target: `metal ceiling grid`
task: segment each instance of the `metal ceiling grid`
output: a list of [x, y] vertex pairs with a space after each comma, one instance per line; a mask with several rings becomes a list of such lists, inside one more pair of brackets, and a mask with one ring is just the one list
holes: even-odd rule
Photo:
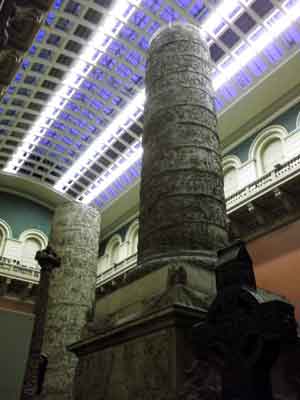
[[[223, 110], [298, 49], [300, 38], [299, 21], [291, 21], [283, 31], [257, 53], [255, 49], [261, 37], [264, 41], [267, 33], [271, 33], [276, 21], [290, 18], [289, 10], [300, 2], [295, 0], [282, 1], [272, 0], [241, 0], [224, 2], [208, 0], [131, 0], [112, 3], [108, 0], [56, 0], [36, 38], [0, 105], [0, 167], [7, 167], [11, 163], [11, 172], [33, 177], [60, 189], [79, 201], [89, 202], [93, 200], [99, 207], [103, 207], [131, 185], [140, 176], [141, 138], [143, 126], [143, 91], [146, 54], [152, 35], [164, 24], [179, 20], [201, 24], [215, 65], [213, 79], [216, 84], [216, 107], [219, 112]], [[106, 27], [100, 42], [90, 44], [94, 35]], [[204, 24], [210, 16], [214, 16], [212, 27]], [[227, 76], [227, 70], [232, 70], [232, 64], [236, 69], [236, 74]], [[241, 55], [250, 53], [255, 56], [243, 59]]]

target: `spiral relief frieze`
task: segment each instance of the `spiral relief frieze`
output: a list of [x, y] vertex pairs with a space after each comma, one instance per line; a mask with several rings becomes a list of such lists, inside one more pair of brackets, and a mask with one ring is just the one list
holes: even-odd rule
[[146, 74], [146, 95], [144, 134], [143, 140], [144, 150], [141, 187], [140, 220], [139, 262], [143, 264], [159, 258], [183, 254], [200, 255], [209, 252], [213, 252], [224, 245], [227, 241], [226, 218], [220, 150], [220, 144], [217, 129], [217, 121], [210, 75], [211, 68], [208, 50], [197, 28], [189, 25], [175, 24], [162, 29], [151, 42]]

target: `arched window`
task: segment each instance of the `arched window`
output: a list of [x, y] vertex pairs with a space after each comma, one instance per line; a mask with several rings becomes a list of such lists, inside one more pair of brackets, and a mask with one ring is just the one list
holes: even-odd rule
[[127, 246], [126, 257], [129, 257], [137, 253], [138, 244], [139, 236], [138, 237], [139, 224], [137, 218], [130, 226], [126, 234], [125, 243], [126, 241]]
[[138, 229], [136, 229], [132, 237], [132, 254], [133, 254], [137, 253], [138, 247], [138, 238], [139, 240], [138, 233]]
[[278, 125], [272, 125], [265, 129], [257, 136], [255, 140], [252, 144], [249, 151], [249, 159], [256, 161], [256, 168], [258, 176], [261, 176], [273, 170], [276, 164], [281, 164], [285, 162], [285, 139], [287, 136], [287, 131], [285, 127]]
[[118, 263], [120, 259], [120, 246], [119, 242], [116, 241], [112, 246], [110, 252], [110, 265], [113, 265]]
[[224, 178], [224, 189], [226, 199], [228, 197], [238, 190], [238, 170], [234, 167], [230, 167], [225, 171]]
[[299, 111], [296, 121], [296, 128], [299, 128], [300, 126], [300, 113]]
[[224, 190], [225, 198], [229, 197], [231, 195], [239, 190], [240, 188], [239, 176], [241, 163], [240, 159], [237, 156], [233, 155], [228, 155], [223, 158], [222, 162], [224, 177]]
[[261, 161], [262, 169], [263, 173], [266, 173], [272, 170], [276, 164], [280, 164], [283, 162], [284, 158], [282, 143], [280, 139], [276, 138], [274, 140], [270, 141], [264, 145], [261, 151]]
[[32, 267], [35, 266], [37, 267], [38, 265], [37, 261], [35, 259], [36, 252], [42, 249], [42, 245], [40, 241], [39, 241], [34, 237], [29, 237], [23, 242], [21, 260], [22, 264]]
[[3, 230], [0, 227], [0, 258], [2, 255], [5, 242], [5, 238]]
[[7, 239], [12, 237], [12, 234], [10, 226], [3, 220], [0, 219], [0, 257], [4, 255]]
[[120, 262], [122, 257], [121, 252], [122, 239], [120, 235], [116, 234], [110, 238], [110, 239], [106, 246], [105, 253], [104, 257], [106, 261], [105, 264], [105, 269], [109, 269], [110, 268], [114, 265]]
[[41, 250], [47, 246], [48, 239], [44, 233], [38, 230], [34, 229], [30, 229], [23, 232], [20, 236], [20, 240], [22, 243], [21, 260], [20, 260], [23, 265], [30, 267], [38, 267], [38, 263], [35, 258], [37, 251]]

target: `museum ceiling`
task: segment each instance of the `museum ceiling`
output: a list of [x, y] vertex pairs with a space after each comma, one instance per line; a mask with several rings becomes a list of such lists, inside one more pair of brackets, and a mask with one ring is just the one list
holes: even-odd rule
[[0, 45], [0, 88], [2, 92], [0, 103], [0, 167], [3, 172], [32, 179], [86, 204], [93, 203], [103, 209], [121, 194], [125, 192], [139, 179], [142, 152], [141, 137], [143, 130], [144, 81], [147, 49], [152, 36], [162, 25], [176, 21], [189, 22], [198, 25], [209, 47], [213, 64], [212, 80], [216, 95], [216, 109], [220, 115], [277, 70], [299, 52], [300, 32], [300, 0], [225, 0], [53, 0], [0, 0], [0, 25], [2, 41]]

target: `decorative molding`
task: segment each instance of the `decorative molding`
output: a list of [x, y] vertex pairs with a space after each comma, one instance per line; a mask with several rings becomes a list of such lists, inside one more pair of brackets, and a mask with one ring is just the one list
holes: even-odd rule
[[300, 127], [300, 113], [299, 111], [296, 121], [296, 129], [297, 131]]
[[0, 218], [0, 229], [4, 231], [5, 233], [5, 238], [7, 239], [11, 239], [13, 238], [12, 231], [10, 226], [7, 222]]
[[285, 127], [284, 127], [280, 125], [271, 125], [266, 128], [262, 130], [254, 140], [250, 146], [248, 159], [251, 160], [256, 159], [258, 154], [260, 154], [263, 147], [267, 145], [270, 142], [277, 138], [281, 140], [283, 145], [284, 144], [284, 140], [288, 134], [288, 132]]
[[129, 257], [134, 254], [134, 251], [133, 247], [134, 243], [135, 235], [138, 234], [139, 227], [139, 223], [138, 219], [135, 219], [129, 227], [126, 233], [124, 242], [127, 246], [126, 253], [126, 257]]
[[242, 164], [240, 158], [235, 155], [230, 155], [230, 154], [223, 157], [222, 162], [223, 171], [226, 173], [227, 170], [232, 167], [238, 169], [240, 168]]
[[48, 240], [47, 236], [41, 231], [36, 229], [31, 228], [33, 229], [28, 229], [22, 232], [19, 237], [19, 241], [23, 243], [27, 240], [27, 239], [32, 238], [36, 240], [40, 243], [42, 248], [44, 248], [47, 246]]

